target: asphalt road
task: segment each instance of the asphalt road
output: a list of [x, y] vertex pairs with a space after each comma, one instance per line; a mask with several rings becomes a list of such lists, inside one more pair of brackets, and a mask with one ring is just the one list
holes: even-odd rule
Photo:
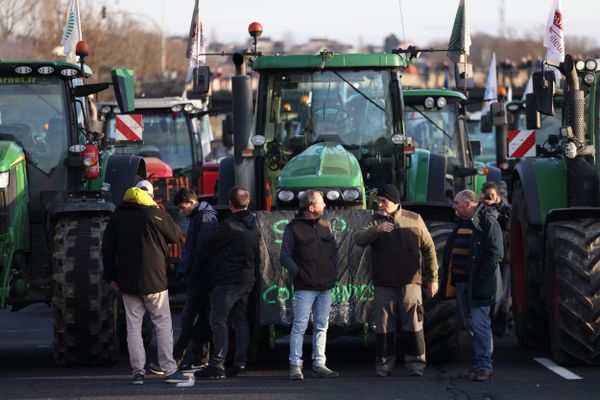
[[[54, 366], [52, 358], [52, 330], [50, 309], [44, 305], [34, 305], [13, 314], [6, 310], [0, 311], [0, 399], [174, 399], [198, 397], [204, 399], [409, 399], [577, 399], [600, 399], [600, 368], [572, 367], [567, 370], [582, 379], [564, 379], [533, 359], [548, 356], [540, 352], [520, 350], [513, 334], [495, 341], [495, 374], [492, 382], [476, 383], [458, 379], [457, 375], [469, 366], [470, 352], [466, 336], [458, 360], [450, 364], [428, 365], [424, 376], [420, 378], [409, 377], [401, 365], [396, 368], [394, 375], [388, 378], [377, 378], [373, 376], [374, 349], [372, 345], [365, 347], [355, 338], [340, 338], [329, 342], [327, 351], [329, 367], [340, 371], [340, 378], [324, 380], [310, 377], [309, 367], [305, 366], [306, 381], [294, 382], [288, 380], [287, 346], [283, 342], [273, 351], [261, 354], [258, 362], [250, 367], [249, 376], [218, 381], [197, 381], [193, 387], [179, 388], [164, 383], [160, 377], [148, 374], [146, 383], [140, 387], [132, 385], [126, 352], [117, 364], [109, 367], [64, 368]], [[310, 346], [305, 348], [305, 358], [310, 359]], [[178, 311], [174, 311], [174, 321], [178, 320]]]

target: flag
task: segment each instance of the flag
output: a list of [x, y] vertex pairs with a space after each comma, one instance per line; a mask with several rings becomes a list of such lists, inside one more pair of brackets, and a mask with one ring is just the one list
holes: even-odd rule
[[195, 5], [192, 17], [189, 34], [186, 52], [186, 56], [190, 61], [188, 71], [187, 81], [191, 81], [192, 79], [194, 68], [206, 63], [206, 56], [202, 54], [205, 53], [205, 45], [202, 20], [200, 16], [199, 7], [199, 0], [195, 0]]
[[467, 14], [467, 0], [460, 0], [455, 19], [448, 47], [448, 57], [455, 62], [462, 62], [463, 60], [461, 56], [463, 54], [468, 56], [470, 53], [471, 40], [468, 23]]
[[521, 100], [525, 102], [527, 94], [533, 93], [533, 88], [532, 79], [533, 73], [530, 75], [524, 90]]
[[550, 60], [563, 62], [565, 57], [564, 31], [563, 30], [563, 15], [561, 9], [561, 0], [553, 0], [553, 5], [549, 15], [545, 33], [543, 45], [548, 49], [546, 56], [546, 59]]
[[497, 92], [498, 87], [497, 78], [496, 56], [494, 52], [493, 54], [490, 63], [487, 77], [485, 90], [483, 99], [484, 101], [484, 105], [482, 109], [484, 113], [488, 111], [491, 103], [496, 102], [498, 97]]
[[76, 62], [77, 60], [75, 52], [77, 42], [82, 41], [82, 34], [78, 0], [71, 0], [71, 4], [68, 10], [67, 19], [62, 36], [61, 43], [64, 47], [63, 53], [66, 57], [66, 60], [70, 62]]

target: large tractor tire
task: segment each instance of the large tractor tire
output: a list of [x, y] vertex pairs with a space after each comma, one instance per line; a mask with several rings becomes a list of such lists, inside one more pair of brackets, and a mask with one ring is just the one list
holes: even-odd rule
[[55, 228], [53, 261], [54, 265], [53, 280], [54, 285], [52, 303], [54, 322], [54, 358], [57, 365], [93, 365], [114, 363], [118, 357], [119, 345], [117, 332], [118, 316], [118, 298], [115, 293], [103, 280], [103, 268], [101, 252], [101, 243], [108, 216], [73, 216], [60, 219]]
[[542, 296], [541, 256], [542, 252], [541, 237], [541, 226], [528, 223], [526, 218], [527, 212], [524, 191], [520, 181], [516, 181], [512, 199], [511, 230], [510, 248], [511, 252], [512, 302], [512, 309], [514, 320], [515, 332], [520, 346], [527, 348], [537, 347], [546, 349], [548, 345], [548, 324], [546, 308]]
[[[460, 345], [460, 319], [458, 313], [457, 303], [455, 299], [440, 299], [438, 295], [433, 298], [427, 299], [424, 304], [425, 311], [424, 331], [426, 344], [426, 351], [428, 362], [442, 362], [451, 361], [456, 358]], [[453, 224], [446, 222], [428, 222], [428, 228], [436, 247], [436, 251], [439, 265], [441, 266], [444, 248], [447, 240], [453, 229]]]
[[545, 267], [546, 287], [546, 295], [548, 300], [550, 341], [552, 357], [558, 364], [581, 364], [596, 365], [600, 364], [600, 275], [597, 267], [600, 254], [600, 222], [596, 219], [575, 219], [549, 223], [546, 236], [546, 263]]

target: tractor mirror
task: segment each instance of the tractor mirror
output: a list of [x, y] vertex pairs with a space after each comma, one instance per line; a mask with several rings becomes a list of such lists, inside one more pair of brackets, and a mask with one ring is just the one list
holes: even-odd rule
[[195, 96], [201, 96], [206, 95], [210, 92], [211, 73], [210, 68], [206, 65], [202, 65], [194, 68], [193, 71], [192, 94]]
[[472, 156], [474, 157], [478, 156], [482, 154], [481, 141], [477, 140], [470, 140], [469, 143], [471, 148]]
[[462, 63], [455, 63], [455, 85], [458, 90], [468, 89], [472, 89], [474, 87], [473, 76], [473, 68], [472, 64], [466, 63], [468, 64]]
[[555, 76], [554, 71], [537, 72], [533, 73], [532, 80], [536, 103], [537, 110], [543, 114], [548, 115], [553, 115], [555, 114], [553, 101], [555, 92]]
[[535, 95], [531, 93], [526, 95], [526, 128], [530, 130], [541, 129], [541, 115], [537, 108], [536, 103]]
[[480, 121], [480, 131], [483, 133], [490, 133], [494, 130], [493, 129], [491, 114], [489, 112], [485, 114], [482, 114]]
[[111, 71], [112, 82], [116, 100], [120, 110], [123, 114], [131, 112], [135, 110], [135, 103], [134, 99], [135, 93], [135, 89], [133, 71], [129, 69], [121, 68], [116, 68]]
[[490, 105], [490, 112], [492, 120], [492, 124], [495, 126], [503, 126], [507, 125], [507, 116], [505, 107], [503, 102], [495, 102]]

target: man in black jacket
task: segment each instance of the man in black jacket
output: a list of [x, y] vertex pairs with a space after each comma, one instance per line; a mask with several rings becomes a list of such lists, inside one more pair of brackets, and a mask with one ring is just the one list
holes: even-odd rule
[[476, 194], [468, 189], [456, 194], [454, 201], [454, 208], [459, 219], [447, 241], [444, 251], [443, 264], [444, 275], [441, 287], [446, 297], [456, 297], [466, 330], [472, 336], [473, 348], [472, 368], [459, 375], [459, 377], [479, 382], [492, 380], [492, 362], [493, 342], [490, 317], [490, 306], [494, 304], [498, 282], [498, 267], [503, 255], [503, 242], [501, 230], [496, 218], [496, 210], [490, 207], [480, 206]]
[[179, 366], [181, 372], [194, 372], [208, 365], [211, 334], [209, 323], [210, 307], [211, 275], [214, 265], [213, 257], [206, 253], [203, 248], [204, 242], [219, 228], [216, 211], [207, 203], [203, 201], [199, 202], [196, 193], [188, 188], [183, 188], [176, 193], [173, 202], [187, 218], [189, 223], [181, 260], [177, 267], [177, 272], [183, 276], [186, 284], [186, 301], [181, 316], [181, 332], [174, 346], [173, 355], [176, 361], [181, 361], [191, 340], [192, 359], [188, 364]]
[[290, 380], [303, 380], [302, 365], [302, 348], [304, 335], [307, 328], [310, 316], [313, 310], [313, 377], [335, 378], [340, 375], [326, 366], [325, 350], [330, 311], [332, 299], [331, 290], [336, 283], [339, 260], [338, 250], [329, 222], [323, 215], [325, 205], [321, 192], [309, 190], [298, 199], [300, 210], [293, 220], [285, 227], [280, 257], [280, 262], [294, 278], [294, 319], [290, 337]]
[[259, 260], [258, 249], [260, 237], [255, 215], [248, 210], [250, 200], [249, 193], [241, 187], [233, 187], [229, 193], [229, 208], [232, 215], [224, 221], [216, 232], [204, 242], [204, 250], [209, 254], [216, 256], [215, 269], [213, 275], [213, 288], [210, 300], [211, 305], [210, 324], [213, 334], [213, 352], [207, 369], [196, 372], [196, 376], [217, 379], [226, 378], [225, 362], [228, 351], [228, 319], [235, 331], [236, 348], [233, 367], [228, 374], [232, 376], [240, 376], [245, 374], [249, 339], [247, 308], [248, 298], [256, 279], [257, 264]]
[[168, 243], [179, 243], [182, 236], [181, 232], [170, 216], [159, 208], [149, 194], [152, 186], [148, 184], [143, 190], [138, 187], [131, 188], [126, 192], [122, 202], [111, 216], [105, 231], [102, 244], [102, 253], [105, 273], [104, 280], [121, 291], [126, 312], [128, 349], [134, 377], [133, 384], [143, 384], [144, 380], [146, 356], [141, 331], [144, 314], [148, 310], [155, 328], [158, 345], [158, 358], [161, 369], [165, 372], [165, 382], [170, 383], [180, 383], [188, 379], [178, 371], [172, 355], [173, 347], [173, 335], [166, 276], [166, 260], [168, 252]]

